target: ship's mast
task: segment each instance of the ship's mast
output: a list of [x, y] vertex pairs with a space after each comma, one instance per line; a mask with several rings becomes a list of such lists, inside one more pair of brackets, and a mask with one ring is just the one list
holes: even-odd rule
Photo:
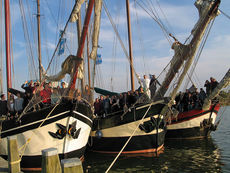
[[[3, 87], [2, 83], [3, 85], [2, 80], [2, 66], [3, 52], [3, 46], [2, 42], [3, 44], [2, 34], [2, 32], [3, 34], [2, 29], [3, 24], [2, 26], [2, 21], [1, 19], [0, 21], [0, 40], [1, 38], [0, 43], [0, 94], [4, 93], [3, 92]], [[0, 18], [2, 19], [2, 13], [3, 9], [2, 5], [2, 1], [0, 1], [0, 12], [1, 10], [0, 14]]]
[[6, 67], [7, 71], [6, 75], [7, 79], [7, 97], [9, 101], [9, 97], [10, 93], [9, 94], [8, 89], [12, 87], [11, 74], [11, 57], [10, 50], [11, 52], [10, 47], [10, 7], [9, 0], [5, 0], [5, 5], [4, 3], [5, 9], [5, 36], [6, 52]]
[[39, 79], [41, 83], [42, 80], [42, 74], [41, 59], [41, 41], [40, 37], [41, 39], [40, 34], [40, 0], [37, 0], [37, 32], [38, 36], [37, 34], [38, 38], [38, 53], [39, 69]]
[[133, 91], [135, 90], [134, 81], [134, 76], [133, 65], [133, 61], [132, 46], [132, 37], [131, 30], [130, 15], [129, 4], [129, 0], [126, 0], [126, 4], [127, 20], [128, 32], [129, 46], [129, 50], [130, 66], [130, 72], [131, 86], [131, 90]]
[[[77, 53], [77, 57], [80, 58], [82, 58], [83, 51], [84, 47], [87, 34], [88, 30], [88, 26], [90, 21], [90, 19], [92, 12], [95, 0], [90, 0], [89, 2], [87, 11], [84, 23], [83, 30], [81, 36], [81, 38]], [[73, 76], [71, 84], [71, 88], [75, 88], [76, 81], [78, 73], [78, 69], [80, 65], [77, 61], [75, 65], [75, 70]]]
[[175, 87], [171, 96], [173, 99], [176, 95], [177, 91], [182, 83], [183, 79], [184, 79], [185, 75], [190, 67], [195, 56], [196, 50], [197, 50], [206, 29], [211, 20], [216, 16], [218, 11], [218, 7], [220, 3], [220, 0], [216, 0], [215, 2], [211, 1], [210, 2], [210, 7], [207, 13], [202, 13], [201, 11], [202, 16], [199, 20], [198, 24], [193, 32], [193, 37], [191, 41], [188, 45], [184, 45], [176, 41], [174, 46], [177, 51], [175, 51], [175, 54], [172, 61], [171, 60], [171, 65], [169, 70], [161, 86], [155, 95], [154, 98], [155, 101], [162, 99], [168, 89], [176, 74], [182, 66], [186, 60], [186, 63], [183, 72], [180, 76], [176, 87]]

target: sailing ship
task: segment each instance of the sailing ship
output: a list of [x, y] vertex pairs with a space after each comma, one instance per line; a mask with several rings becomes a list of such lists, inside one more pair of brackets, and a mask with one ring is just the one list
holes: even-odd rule
[[[93, 151], [103, 153], [121, 153], [126, 154], [158, 151], [164, 145], [164, 138], [194, 138], [208, 136], [212, 130], [215, 130], [217, 126], [215, 122], [220, 105], [211, 101], [215, 97], [209, 97], [202, 108], [203, 109], [195, 109], [185, 112], [179, 112], [173, 108], [174, 101], [180, 87], [194, 60], [195, 55], [207, 28], [211, 22], [219, 13], [218, 9], [220, 2], [219, 0], [214, 1], [198, 0], [194, 3], [199, 12], [199, 19], [191, 33], [192, 37], [187, 44], [180, 43], [176, 38], [172, 36], [175, 41], [172, 46], [175, 52], [174, 56], [170, 62], [170, 67], [160, 87], [155, 94], [152, 101], [139, 104], [134, 104], [126, 111], [122, 110], [117, 112], [113, 112], [103, 117], [97, 117], [94, 121], [90, 140], [89, 141], [90, 149]], [[115, 94], [95, 87], [95, 91], [101, 94], [108, 95], [113, 95]], [[132, 60], [129, 60], [131, 72], [133, 69]], [[173, 90], [169, 91], [170, 85], [173, 86]], [[165, 92], [170, 92], [168, 97]], [[167, 124], [167, 133], [166, 130], [165, 124]], [[220, 92], [221, 87], [218, 87]], [[174, 78], [178, 75], [177, 79]]]
[[[204, 33], [205, 29], [210, 23], [219, 13], [218, 8], [220, 1], [218, 0], [210, 2], [204, 1], [196, 1], [195, 4], [199, 12], [199, 19], [197, 23], [192, 31], [193, 37], [190, 43], [185, 45], [180, 43], [178, 44], [177, 39], [172, 47], [176, 51], [172, 61], [171, 67], [165, 78], [162, 85], [155, 96], [155, 100], [156, 99], [165, 94], [167, 86], [169, 85], [173, 78], [175, 73], [171, 69], [176, 71], [180, 68], [184, 61], [183, 58], [185, 58], [185, 66], [180, 76], [174, 89], [171, 93], [171, 101], [175, 98], [179, 88], [183, 80], [191, 65], [194, 58], [196, 48], [201, 40], [201, 38]], [[200, 108], [194, 107], [193, 109], [183, 112], [178, 112], [173, 115], [170, 115], [169, 121], [167, 123], [167, 131], [166, 138], [200, 138], [209, 136], [211, 131], [215, 131], [218, 125], [216, 118], [221, 105], [216, 101], [214, 99], [216, 95], [214, 97], [208, 96], [205, 101], [204, 105]], [[224, 87], [218, 87], [218, 93], [220, 90]], [[227, 85], [225, 80], [224, 86]], [[219, 86], [223, 85], [222, 81]], [[172, 107], [172, 103], [168, 105]], [[186, 57], [191, 57], [187, 60]]]
[[[159, 111], [164, 107], [165, 103], [164, 99], [154, 102], [149, 101], [149, 100], [144, 93], [140, 98], [138, 104], [133, 105], [126, 110], [122, 109], [116, 111], [111, 113], [108, 113], [105, 117], [101, 116], [95, 117], [93, 125], [92, 130], [89, 141], [89, 149], [95, 152], [113, 154], [121, 152], [123, 154], [136, 154], [150, 152], [157, 152], [163, 148], [166, 130], [164, 120]], [[132, 64], [131, 31], [129, 34], [129, 56], [131, 76], [131, 84], [133, 92], [134, 90], [134, 69]], [[101, 13], [102, 1], [95, 1], [95, 6], [99, 7], [98, 10], [98, 18], [100, 18]], [[102, 90], [96, 87], [95, 86], [95, 90], [104, 92], [109, 93], [110, 96], [115, 94], [113, 92]], [[126, 1], [127, 11], [127, 17], [129, 14], [129, 0]], [[94, 25], [98, 27], [100, 24], [100, 19], [96, 19]], [[130, 23], [128, 22], [129, 32], [131, 28]], [[147, 131], [144, 131], [138, 128], [140, 126]], [[99, 34], [99, 30], [97, 30], [97, 34]], [[96, 34], [95, 32], [92, 34]]]
[[[64, 90], [64, 95], [54, 104], [48, 105], [41, 107], [37, 106], [42, 102], [37, 102], [35, 97], [37, 94], [36, 92], [33, 97], [23, 111], [18, 117], [12, 119], [6, 118], [0, 122], [1, 123], [0, 134], [0, 156], [7, 159], [8, 155], [7, 146], [7, 137], [12, 136], [16, 136], [21, 156], [21, 168], [25, 171], [36, 171], [41, 170], [41, 162], [42, 160], [41, 151], [48, 148], [56, 147], [60, 158], [68, 158], [77, 157], [83, 159], [86, 147], [93, 122], [93, 112], [92, 108], [88, 102], [72, 96], [75, 89], [75, 85], [78, 75], [77, 67], [82, 61], [82, 50], [84, 47], [84, 42], [87, 32], [89, 20], [88, 20], [93, 7], [89, 5], [81, 37], [82, 42], [79, 45], [77, 56], [68, 56], [66, 63], [71, 61], [72, 66], [68, 65], [68, 67], [71, 78], [69, 87]], [[8, 91], [9, 91], [15, 94], [20, 93], [22, 96], [24, 93], [12, 88], [10, 83], [10, 73], [7, 73]], [[41, 69], [41, 63], [39, 66], [41, 85], [48, 77]], [[9, 19], [9, 11], [10, 7], [9, 0], [5, 0], [5, 5], [6, 19]], [[6, 38], [7, 44], [10, 40], [9, 33], [9, 20], [6, 20]], [[10, 51], [6, 53], [9, 61], [10, 59]], [[66, 25], [66, 26], [72, 17], [72, 12]], [[7, 50], [11, 50], [8, 43]], [[60, 45], [60, 37], [57, 47]], [[74, 8], [78, 5], [76, 1]], [[38, 10], [38, 16], [40, 16], [40, 12]], [[10, 68], [6, 71], [10, 72]], [[53, 78], [51, 75], [49, 79]], [[64, 32], [62, 34], [63, 37]]]

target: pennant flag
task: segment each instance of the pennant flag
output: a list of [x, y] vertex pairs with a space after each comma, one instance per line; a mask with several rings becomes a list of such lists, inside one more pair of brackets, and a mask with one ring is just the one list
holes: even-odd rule
[[[66, 38], [62, 38], [59, 45], [58, 55], [60, 56], [61, 55], [64, 53], [65, 49]], [[61, 29], [60, 34], [60, 38], [63, 32]]]
[[102, 63], [102, 61], [101, 54], [97, 54], [96, 61], [96, 65], [98, 65]]

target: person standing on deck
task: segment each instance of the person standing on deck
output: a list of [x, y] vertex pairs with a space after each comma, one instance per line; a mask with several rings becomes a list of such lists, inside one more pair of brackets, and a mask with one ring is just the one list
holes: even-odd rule
[[149, 88], [150, 84], [150, 79], [146, 76], [148, 75], [144, 75], [143, 78], [141, 78], [138, 76], [139, 80], [140, 78], [141, 83], [142, 84], [140, 84], [142, 88], [143, 86], [144, 91], [144, 93], [145, 91], [147, 95], [150, 99], [150, 92]]
[[211, 85], [209, 81], [207, 80], [206, 79], [204, 86], [206, 89], [206, 94], [207, 96], [210, 95], [211, 91]]
[[41, 95], [42, 101], [44, 106], [49, 106], [51, 103], [51, 91], [49, 87], [48, 83], [46, 83], [43, 90], [40, 92], [40, 97]]
[[64, 96], [64, 93], [66, 95], [68, 93], [65, 93], [66, 89], [66, 83], [64, 82], [61, 83], [60, 94], [62, 96]]
[[157, 88], [157, 83], [160, 87], [161, 85], [158, 80], [157, 80], [155, 75], [150, 75], [151, 79], [150, 82], [150, 86], [149, 86], [151, 94], [151, 98], [152, 100], [154, 96]]
[[6, 94], [1, 94], [0, 107], [0, 117], [4, 115], [7, 115], [8, 113], [7, 101], [5, 95]]
[[20, 93], [17, 93], [17, 97], [14, 101], [14, 106], [16, 113], [20, 114], [23, 110], [23, 104], [24, 100], [25, 99], [21, 98]]
[[210, 78], [210, 82], [211, 80], [210, 84], [211, 88], [211, 92], [216, 88], [219, 83], [217, 82], [215, 78], [211, 77]]

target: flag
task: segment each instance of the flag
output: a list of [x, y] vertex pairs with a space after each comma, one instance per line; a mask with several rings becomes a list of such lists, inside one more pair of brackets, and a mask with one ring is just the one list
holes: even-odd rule
[[[66, 38], [61, 38], [61, 40], [59, 46], [58, 54], [59, 56], [63, 54], [65, 49]], [[60, 34], [60, 38], [63, 34], [63, 31], [61, 29]]]
[[102, 63], [102, 61], [101, 54], [97, 54], [96, 61], [96, 65], [98, 65]]
[[58, 55], [62, 55], [64, 52], [65, 48], [66, 38], [62, 38], [60, 42], [59, 47]]

